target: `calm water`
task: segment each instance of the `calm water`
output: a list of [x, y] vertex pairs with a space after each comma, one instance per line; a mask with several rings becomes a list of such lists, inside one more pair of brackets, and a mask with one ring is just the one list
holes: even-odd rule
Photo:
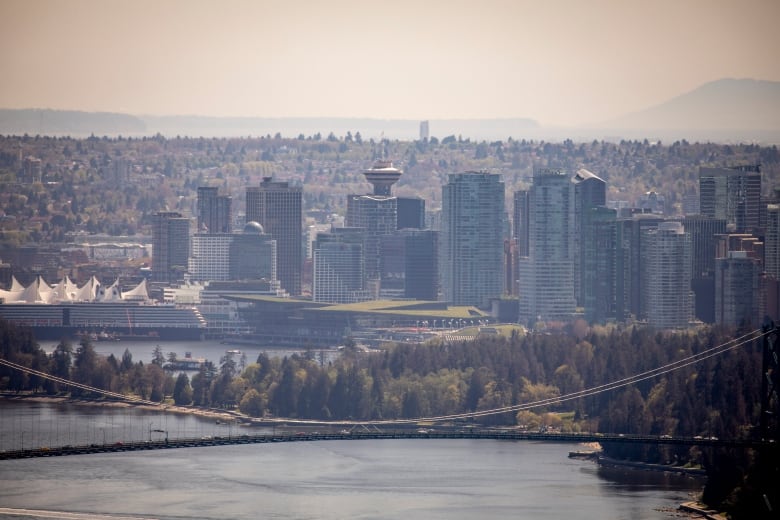
[[[217, 340], [209, 341], [114, 341], [93, 342], [93, 346], [98, 354], [107, 356], [112, 354], [120, 360], [126, 348], [131, 354], [134, 362], [142, 361], [147, 364], [152, 361], [154, 348], [159, 344], [167, 360], [168, 352], [175, 352], [178, 358], [184, 358], [186, 352], [191, 352], [193, 358], [203, 358], [210, 361], [219, 366], [221, 358], [225, 356], [227, 350], [239, 350], [246, 355], [246, 363], [254, 363], [260, 353], [265, 353], [270, 357], [277, 357], [290, 356], [295, 353], [303, 354], [305, 349], [277, 348], [243, 345], [224, 344]], [[311, 352], [318, 361], [322, 357], [326, 362], [338, 356], [338, 351], [330, 349], [315, 349]], [[47, 353], [51, 353], [59, 343], [55, 341], [45, 341], [38, 343]], [[240, 362], [241, 354], [233, 355], [236, 362]], [[79, 342], [72, 342], [74, 352]]]
[[[699, 482], [646, 472], [604, 472], [591, 462], [568, 459], [566, 453], [580, 446], [538, 443], [482, 440], [383, 440], [379, 441], [332, 441], [247, 445], [0, 461], [0, 518], [19, 518], [2, 508], [44, 510], [31, 518], [58, 518], [47, 512], [80, 513], [72, 518], [88, 520], [119, 515], [132, 518], [183, 519], [401, 519], [406, 520], [500, 518], [555, 519], [672, 519], [675, 507], [701, 486]], [[77, 428], [77, 423], [101, 436], [101, 429], [117, 434], [120, 427], [147, 435], [150, 421], [165, 425], [171, 431], [208, 434], [225, 426], [193, 417], [167, 415], [161, 418], [140, 411], [133, 422], [113, 410], [0, 401], [0, 434], [7, 445], [20, 429], [29, 432], [28, 443], [40, 442], [50, 429]]]

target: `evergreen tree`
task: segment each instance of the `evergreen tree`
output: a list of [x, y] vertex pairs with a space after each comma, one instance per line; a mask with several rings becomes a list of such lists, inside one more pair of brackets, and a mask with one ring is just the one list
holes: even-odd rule
[[193, 403], [193, 391], [187, 374], [182, 372], [177, 377], [173, 393], [173, 398], [176, 405], [181, 406], [187, 406]]

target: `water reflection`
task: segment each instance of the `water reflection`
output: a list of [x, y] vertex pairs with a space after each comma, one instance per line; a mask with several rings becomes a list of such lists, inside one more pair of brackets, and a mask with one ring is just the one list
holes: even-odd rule
[[706, 479], [699, 476], [684, 475], [679, 473], [644, 470], [606, 466], [597, 466], [594, 462], [594, 471], [598, 477], [608, 482], [616, 488], [628, 492], [637, 492], [650, 489], [657, 490], [683, 490], [698, 491], [704, 486]]
[[[306, 518], [335, 520], [345, 518], [416, 520], [448, 520], [516, 518], [551, 520], [563, 518], [596, 519], [666, 520], [685, 495], [685, 491], [644, 488], [632, 492], [599, 477], [592, 462], [567, 459], [567, 453], [574, 445], [465, 439], [445, 440], [395, 440], [389, 439], [244, 445], [0, 461], [0, 504], [6, 507], [71, 512], [92, 518], [130, 517], [175, 520], [200, 518], [209, 520], [271, 518], [287, 520]], [[57, 493], [41, 493], [39, 489], [54, 489]], [[44, 514], [33, 518], [66, 517]]]
[[118, 442], [129, 442], [210, 436], [230, 436], [242, 432], [242, 427], [234, 422], [188, 414], [165, 412], [117, 403], [108, 406], [80, 404], [66, 401], [58, 402], [24, 398], [17, 400], [0, 400], [0, 450], [11, 450], [72, 445], [111, 444]]

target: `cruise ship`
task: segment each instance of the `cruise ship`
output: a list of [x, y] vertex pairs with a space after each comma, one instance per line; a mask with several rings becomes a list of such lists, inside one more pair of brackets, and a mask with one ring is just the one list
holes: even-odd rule
[[14, 279], [9, 290], [0, 290], [0, 318], [18, 325], [31, 327], [38, 340], [78, 339], [85, 336], [140, 340], [203, 340], [207, 330], [207, 322], [194, 306], [180, 306], [154, 303], [148, 296], [145, 281], [129, 291], [122, 291], [117, 282], [107, 288], [94, 278], [79, 288], [66, 277], [58, 284], [50, 287], [41, 277], [25, 288]]

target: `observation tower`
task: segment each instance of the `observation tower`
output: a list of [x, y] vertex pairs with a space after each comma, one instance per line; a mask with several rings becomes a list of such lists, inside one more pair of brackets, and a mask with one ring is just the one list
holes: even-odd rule
[[374, 186], [373, 195], [391, 197], [391, 186], [396, 183], [402, 174], [402, 171], [393, 167], [391, 161], [380, 160], [375, 162], [373, 166], [363, 172], [365, 179]]

